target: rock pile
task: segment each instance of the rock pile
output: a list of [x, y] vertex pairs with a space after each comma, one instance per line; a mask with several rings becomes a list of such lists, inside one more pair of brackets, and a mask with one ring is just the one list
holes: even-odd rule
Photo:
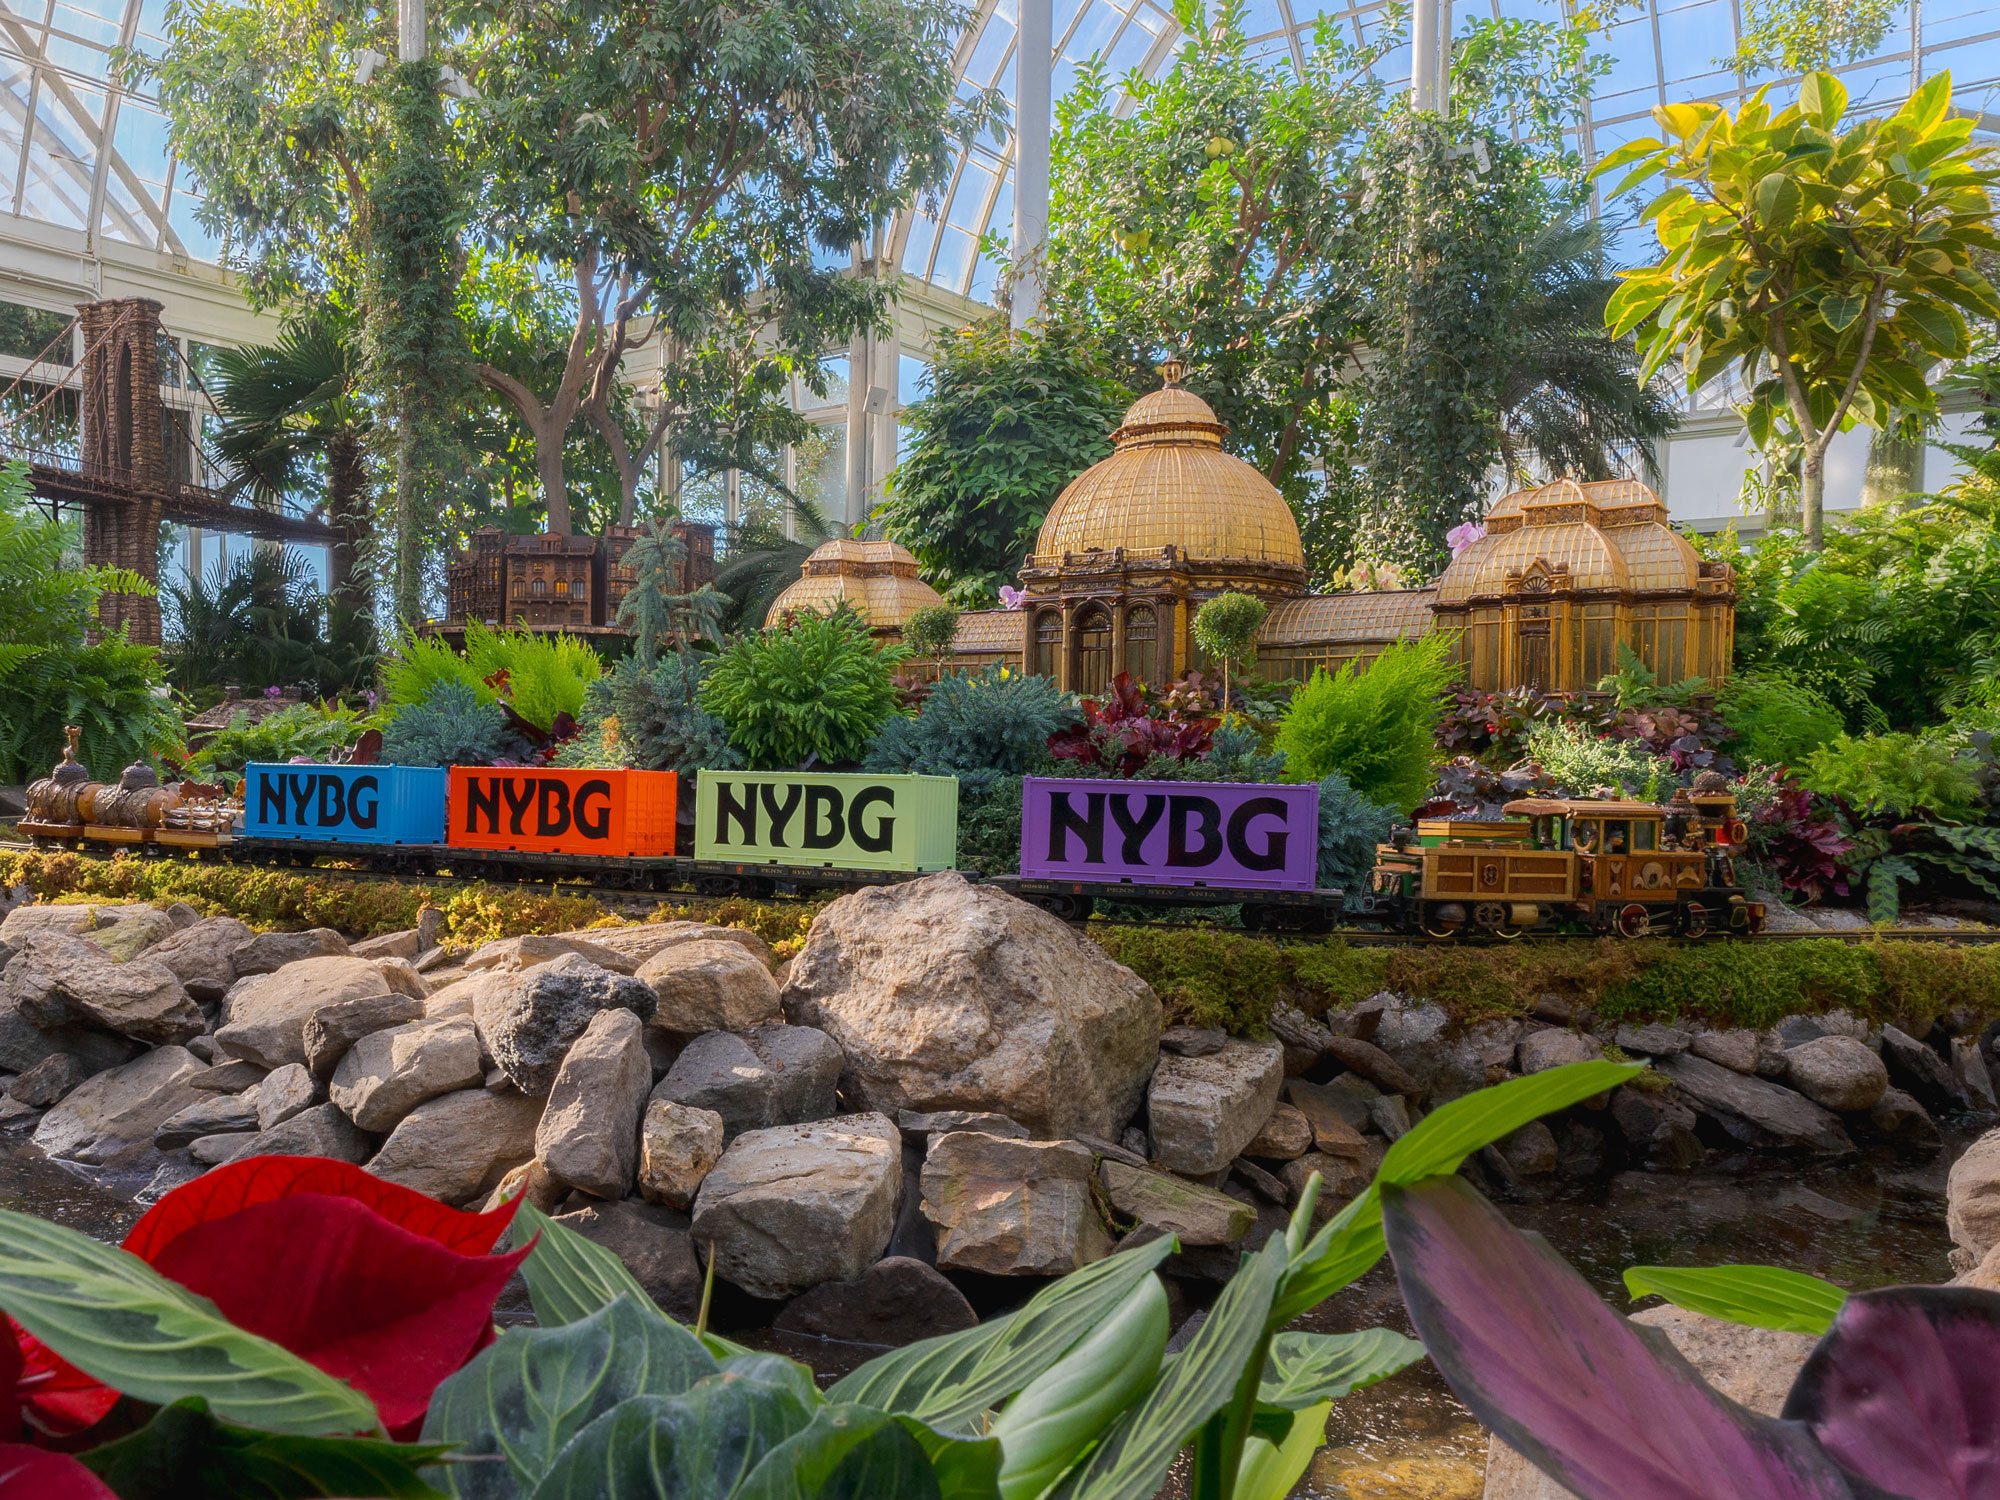
[[[1327, 1215], [1364, 1189], [1390, 1144], [1439, 1104], [1503, 1079], [1620, 1051], [1655, 1063], [1642, 1081], [1488, 1147], [1473, 1168], [1501, 1188], [1635, 1167], [1673, 1172], [1750, 1148], [1839, 1157], [1862, 1143], [1935, 1144], [1934, 1112], [1992, 1108], [1989, 1040], [1967, 1023], [1914, 1034], [1836, 1014], [1792, 1017], [1768, 1032], [1593, 1024], [1545, 998], [1531, 1016], [1455, 1028], [1441, 1009], [1386, 994], [1316, 1019], [1281, 1006], [1268, 1040], [1173, 1026], [1149, 986], [1060, 921], [992, 889], [946, 873], [846, 896], [823, 911], [798, 955], [781, 969], [754, 933], [684, 921], [506, 939], [457, 958], [439, 950], [436, 925], [350, 944], [334, 931], [256, 934], [232, 919], [130, 906], [18, 907], [0, 925], [0, 1120], [27, 1127], [46, 1154], [156, 1193], [223, 1162], [262, 1152], [335, 1156], [457, 1206], [479, 1207], [516, 1192], [617, 1253], [670, 1312], [692, 1315], [707, 1261], [747, 1298], [786, 1303], [777, 1325], [799, 1335], [893, 1343], [968, 1324], [979, 1278], [1063, 1275], [1132, 1243], [1176, 1235], [1170, 1276], [1220, 1282], [1284, 1220], [1315, 1172]], [[1953, 1219], [1967, 1255], [1985, 1256], [2000, 1235], [2000, 1164]]]

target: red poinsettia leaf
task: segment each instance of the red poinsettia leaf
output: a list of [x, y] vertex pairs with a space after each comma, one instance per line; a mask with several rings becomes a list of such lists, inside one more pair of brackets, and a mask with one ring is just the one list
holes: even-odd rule
[[115, 1493], [75, 1457], [23, 1444], [0, 1442], [0, 1494], [11, 1500], [119, 1500]]
[[250, 1206], [304, 1193], [352, 1199], [406, 1230], [463, 1254], [487, 1254], [512, 1222], [519, 1198], [482, 1215], [450, 1208], [417, 1191], [376, 1177], [349, 1163], [318, 1157], [262, 1156], [223, 1165], [167, 1194], [136, 1223], [122, 1247], [149, 1262], [179, 1235], [200, 1224], [235, 1213]]
[[16, 1415], [7, 1435], [12, 1437], [22, 1419], [35, 1431], [59, 1439], [82, 1432], [102, 1421], [119, 1399], [119, 1393], [68, 1363], [8, 1317], [0, 1325], [6, 1336], [3, 1341], [16, 1362], [16, 1373], [6, 1384]]
[[187, 1227], [151, 1257], [156, 1270], [212, 1301], [231, 1323], [278, 1344], [371, 1397], [393, 1436], [420, 1425], [434, 1389], [491, 1339], [493, 1302], [528, 1250], [499, 1255], [461, 1253], [387, 1219], [355, 1198], [310, 1193], [266, 1201]]

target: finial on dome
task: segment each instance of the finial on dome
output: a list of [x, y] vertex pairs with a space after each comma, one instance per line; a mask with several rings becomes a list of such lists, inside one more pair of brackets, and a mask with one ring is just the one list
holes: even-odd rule
[[1185, 372], [1185, 362], [1177, 355], [1169, 355], [1159, 368], [1163, 381], [1163, 388], [1178, 388], [1181, 379]]

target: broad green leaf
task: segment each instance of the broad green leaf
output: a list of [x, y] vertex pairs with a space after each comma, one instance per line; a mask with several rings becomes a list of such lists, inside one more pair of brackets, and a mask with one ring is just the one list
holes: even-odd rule
[[1660, 1295], [1677, 1307], [1748, 1326], [1823, 1336], [1848, 1296], [1845, 1290], [1816, 1277], [1776, 1267], [1749, 1265], [1729, 1265], [1701, 1268], [1632, 1266], [1623, 1275], [1630, 1296]]
[[1102, 1260], [1044, 1289], [1018, 1311], [956, 1334], [925, 1340], [867, 1363], [828, 1389], [828, 1398], [908, 1415], [948, 1431], [969, 1430], [988, 1411], [1018, 1392], [1090, 1332], [1176, 1247], [1170, 1236]]
[[721, 1357], [718, 1362], [718, 1373], [724, 1377], [755, 1381], [791, 1390], [809, 1410], [823, 1403], [824, 1399], [810, 1369], [796, 1361], [773, 1353], [744, 1350], [739, 1353]]
[[1440, 1106], [1388, 1149], [1377, 1179], [1384, 1182], [1407, 1183], [1456, 1172], [1466, 1156], [1533, 1121], [1617, 1087], [1645, 1070], [1642, 1065], [1594, 1061], [1567, 1065], [1495, 1085]]
[[899, 1418], [868, 1408], [847, 1404], [829, 1404], [818, 1412], [809, 1426], [767, 1453], [749, 1477], [730, 1495], [730, 1500], [916, 1500], [942, 1500], [937, 1478], [923, 1447]]
[[1281, 1327], [1366, 1273], [1387, 1251], [1382, 1228], [1378, 1180], [1331, 1218], [1294, 1258], [1274, 1307], [1270, 1326]]
[[200, 1397], [190, 1397], [161, 1408], [144, 1428], [77, 1456], [124, 1500], [236, 1500], [237, 1496], [266, 1500], [305, 1500], [309, 1497], [369, 1495], [399, 1500], [444, 1500], [418, 1473], [447, 1450], [440, 1446], [399, 1444], [377, 1439], [272, 1433], [217, 1420]]
[[1591, 170], [1591, 177], [1603, 176], [1631, 162], [1655, 155], [1664, 150], [1664, 143], [1654, 138], [1639, 138], [1621, 145], [1598, 162]]
[[986, 1437], [968, 1437], [941, 1431], [905, 1414], [896, 1418], [930, 1459], [941, 1500], [999, 1500], [998, 1480], [1003, 1457], [1000, 1440]]
[[1826, 72], [1816, 72], [1807, 76], [1801, 85], [1798, 106], [1803, 113], [1814, 120], [1824, 130], [1831, 130], [1845, 111], [1848, 97], [1847, 90], [1834, 75]]
[[1783, 171], [1772, 171], [1761, 178], [1756, 186], [1755, 197], [1759, 221], [1768, 229], [1779, 229], [1790, 225], [1796, 220], [1803, 203], [1803, 194], [1791, 174]]
[[1861, 315], [1865, 302], [1864, 296], [1849, 294], [1836, 294], [1823, 297], [1818, 304], [1819, 315], [1828, 327], [1837, 333], [1844, 331]]
[[625, 1295], [633, 1295], [644, 1305], [653, 1306], [651, 1299], [616, 1254], [553, 1220], [525, 1202], [520, 1205], [510, 1233], [516, 1248], [535, 1240], [535, 1248], [521, 1268], [538, 1321], [545, 1327], [559, 1326], [587, 1317]]
[[1328, 1401], [1295, 1412], [1288, 1432], [1282, 1442], [1274, 1444], [1269, 1438], [1254, 1434], [1247, 1439], [1237, 1474], [1233, 1500], [1285, 1500], [1311, 1463], [1314, 1454], [1324, 1441], [1326, 1425], [1333, 1403]]
[[1423, 1345], [1384, 1327], [1349, 1334], [1329, 1335], [1286, 1331], [1273, 1336], [1257, 1397], [1265, 1405], [1296, 1410], [1322, 1401], [1339, 1398], [1400, 1371], [1424, 1356]]
[[1899, 116], [1907, 119], [1919, 131], [1928, 131], [1942, 121], [1951, 99], [1951, 77], [1948, 70], [1930, 78], [1910, 96], [1899, 112]]
[[1701, 127], [1714, 107], [1690, 103], [1679, 103], [1662, 106], [1655, 106], [1652, 111], [1654, 117], [1671, 136], [1684, 140]]
[[658, 1312], [650, 1301], [626, 1296], [576, 1322], [549, 1329], [510, 1329], [436, 1390], [423, 1428], [425, 1441], [459, 1444], [462, 1456], [475, 1459], [498, 1454], [505, 1462], [469, 1462], [444, 1466], [427, 1477], [462, 1500], [513, 1500], [530, 1495], [566, 1445], [588, 1425], [629, 1398], [640, 1395], [677, 1396], [716, 1371], [716, 1363], [690, 1332]]
[[0, 1209], [0, 1307], [43, 1343], [95, 1379], [137, 1399], [164, 1406], [189, 1396], [201, 1397], [220, 1418], [279, 1434], [330, 1434], [379, 1431], [379, 1416], [367, 1396], [274, 1343], [234, 1327], [207, 1300], [166, 1279], [132, 1254], [39, 1218]]
[[639, 1395], [623, 1401], [585, 1426], [561, 1451], [532, 1493], [532, 1500], [649, 1500], [668, 1495], [727, 1497], [754, 1469], [767, 1454], [811, 1423], [811, 1411], [790, 1387], [717, 1374], [704, 1379], [680, 1396]]
[[1926, 353], [1941, 359], [1963, 358], [1970, 349], [1969, 335], [1965, 322], [1956, 310], [1944, 304], [1914, 300], [1905, 301], [1897, 310], [1895, 321], [1899, 328], [1913, 331], [1916, 339]]
[[1283, 1236], [1273, 1235], [1260, 1254], [1249, 1260], [1230, 1281], [1189, 1345], [1165, 1365], [1152, 1391], [1112, 1426], [1097, 1449], [1052, 1491], [1057, 1500], [1146, 1500], [1157, 1493], [1175, 1456], [1205, 1421], [1229, 1401], [1265, 1336], [1273, 1300], [1286, 1268], [1287, 1252]]

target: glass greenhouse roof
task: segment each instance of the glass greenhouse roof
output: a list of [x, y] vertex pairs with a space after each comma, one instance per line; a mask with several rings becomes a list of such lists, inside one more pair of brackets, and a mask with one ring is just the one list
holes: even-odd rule
[[[1614, 60], [1590, 102], [1586, 154], [1594, 158], [1653, 130], [1649, 110], [1656, 104], [1703, 98], [1735, 102], [1757, 85], [1714, 64], [1738, 51], [1741, 7], [1737, 0], [1637, 0], [1597, 45]], [[1838, 69], [1856, 104], [1893, 108], [1916, 80], [1950, 68], [1958, 106], [1977, 112], [2000, 111], [2000, 12], [1990, 0], [1922, 0], [1899, 11], [1876, 55]], [[988, 300], [998, 267], [978, 250], [982, 233], [1006, 240], [1012, 225], [1012, 148], [988, 135], [964, 152], [938, 216], [916, 215], [905, 242], [902, 268], [948, 290]], [[1168, 5], [1149, 0], [1054, 0], [1053, 97], [1059, 100], [1074, 82], [1078, 64], [1101, 52], [1114, 79], [1137, 67], [1148, 77], [1169, 64], [1181, 33]], [[1314, 4], [1309, 0], [1248, 0], [1243, 21], [1251, 56], [1301, 66], [1316, 23], [1332, 16], [1363, 42], [1382, 24], [1389, 6], [1381, 0], [1345, 5]], [[1012, 93], [1018, 0], [985, 0], [959, 51], [965, 83]], [[1469, 14], [1550, 19], [1558, 12], [1551, 0], [1462, 0], [1454, 7], [1453, 28], [1461, 31]], [[1407, 86], [1410, 54], [1406, 45], [1385, 57], [1379, 71], [1385, 82]], [[2000, 130], [2000, 117], [1989, 115], [1987, 128]]]
[[[0, 0], [0, 213], [201, 262], [218, 259], [221, 245], [196, 222], [197, 192], [176, 168], [162, 115], [147, 98], [121, 87], [111, 61], [118, 45], [157, 50], [166, 0]], [[1698, 97], [1736, 98], [1746, 91], [1742, 79], [1713, 65], [1737, 47], [1737, 0], [1641, 0], [1612, 28], [1603, 45], [1615, 60], [1589, 108], [1589, 151], [1599, 155], [1649, 128], [1648, 109], [1657, 102]], [[1981, 111], [2000, 109], [2000, 15], [1988, 0], [1923, 0], [1900, 14], [1878, 54], [1840, 70], [1856, 100], [1893, 106], [1914, 78], [1950, 67], [1961, 107]], [[903, 241], [902, 266], [942, 288], [984, 301], [991, 297], [997, 267], [979, 248], [982, 233], [1008, 236], [1013, 210], [1011, 143], [988, 135], [963, 153], [935, 215], [916, 214]], [[1054, 96], [1067, 92], [1082, 61], [1101, 53], [1113, 78], [1135, 67], [1150, 75], [1170, 63], [1180, 32], [1166, 0], [1054, 0]], [[1385, 0], [1334, 7], [1305, 0], [1248, 0], [1244, 19], [1254, 55], [1299, 65], [1316, 21], [1332, 15], [1362, 40], [1384, 20]], [[983, 0], [958, 52], [966, 86], [1012, 88], [1018, 0]], [[1459, 28], [1474, 2], [1498, 15], [1550, 16], [1552, 0], [1467, 0], [1454, 9]], [[1407, 80], [1407, 47], [1384, 60], [1385, 81]]]

